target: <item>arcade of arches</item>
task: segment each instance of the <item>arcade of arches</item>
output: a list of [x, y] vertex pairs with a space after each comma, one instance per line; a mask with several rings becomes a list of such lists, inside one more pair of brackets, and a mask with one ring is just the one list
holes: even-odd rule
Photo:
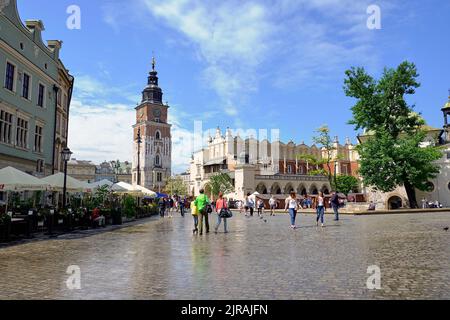
[[322, 192], [326, 195], [329, 194], [331, 189], [327, 183], [318, 184], [316, 183], [305, 183], [295, 184], [288, 182], [284, 184], [277, 182], [269, 183], [265, 182], [261, 182], [257, 184], [256, 191], [263, 195], [271, 194], [278, 195], [288, 194], [292, 192], [295, 192], [300, 195], [316, 195]]

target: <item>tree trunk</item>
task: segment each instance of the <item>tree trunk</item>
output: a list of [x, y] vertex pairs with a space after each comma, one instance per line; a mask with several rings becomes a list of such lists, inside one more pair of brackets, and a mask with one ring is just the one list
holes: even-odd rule
[[415, 187], [410, 184], [409, 182], [405, 182], [404, 185], [408, 198], [411, 210], [412, 209], [417, 209], [418, 207], [416, 196], [416, 192]]

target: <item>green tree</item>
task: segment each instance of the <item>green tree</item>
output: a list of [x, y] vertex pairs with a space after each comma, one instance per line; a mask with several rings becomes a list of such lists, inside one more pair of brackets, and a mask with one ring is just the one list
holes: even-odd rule
[[181, 177], [171, 177], [167, 179], [166, 187], [165, 188], [165, 192], [171, 194], [175, 194], [180, 196], [184, 196], [188, 194], [188, 189], [186, 184]]
[[211, 191], [212, 196], [216, 199], [221, 191], [224, 194], [232, 192], [235, 190], [231, 177], [228, 174], [224, 173], [218, 173], [218, 174], [211, 176], [208, 183], [206, 185]]
[[357, 103], [352, 108], [353, 118], [349, 123], [354, 125], [356, 130], [363, 129], [369, 138], [357, 147], [360, 157], [360, 173], [366, 185], [372, 186], [384, 192], [389, 192], [400, 186], [405, 186], [411, 208], [417, 208], [417, 203], [415, 189], [427, 191], [428, 181], [436, 176], [439, 170], [433, 162], [441, 158], [442, 154], [438, 147], [431, 145], [425, 147], [421, 145], [427, 135], [422, 129], [425, 123], [419, 114], [414, 112], [414, 106], [410, 106], [405, 100], [405, 96], [414, 94], [420, 85], [417, 81], [418, 75], [416, 65], [407, 61], [402, 63], [395, 69], [385, 69], [381, 78], [377, 81], [362, 68], [352, 68], [346, 71], [344, 89], [347, 96], [357, 99]]
[[334, 187], [334, 189], [347, 195], [352, 192], [356, 192], [358, 190], [359, 186], [359, 182], [357, 178], [353, 176], [347, 175], [337, 175], [336, 180], [336, 184]]

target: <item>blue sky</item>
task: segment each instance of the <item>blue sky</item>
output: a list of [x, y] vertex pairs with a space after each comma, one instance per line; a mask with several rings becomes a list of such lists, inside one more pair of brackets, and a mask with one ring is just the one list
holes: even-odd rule
[[[76, 158], [98, 161], [116, 159], [131, 160], [131, 126], [134, 120], [134, 108], [145, 85], [153, 50], [156, 56], [161, 86], [165, 92], [164, 101], [169, 101], [174, 140], [174, 172], [185, 170], [192, 149], [190, 141], [195, 120], [203, 120], [203, 130], [217, 127], [239, 129], [280, 129], [281, 140], [310, 143], [315, 130], [323, 124], [329, 124], [333, 135], [339, 135], [342, 142], [348, 135], [354, 142], [356, 134], [347, 122], [351, 117], [350, 108], [355, 101], [346, 97], [342, 89], [345, 70], [352, 66], [364, 66], [372, 75], [379, 76], [385, 66], [394, 67], [406, 59], [417, 64], [422, 86], [410, 101], [431, 126], [441, 127], [443, 122], [440, 109], [446, 102], [450, 85], [450, 0], [379, 1], [371, 0], [273, 0], [269, 1], [131, 0], [69, 0], [17, 0], [21, 19], [42, 19], [46, 28], [43, 38], [64, 40], [61, 56], [66, 66], [76, 78], [70, 126], [70, 146]], [[68, 30], [66, 8], [73, 3], [81, 8], [81, 30]], [[381, 30], [367, 29], [367, 6], [375, 4], [381, 8]]]

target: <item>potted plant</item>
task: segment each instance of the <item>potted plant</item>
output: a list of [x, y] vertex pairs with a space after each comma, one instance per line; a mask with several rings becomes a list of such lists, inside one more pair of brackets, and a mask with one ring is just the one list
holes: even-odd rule
[[127, 220], [128, 221], [129, 221], [136, 217], [136, 202], [134, 198], [132, 196], [128, 195], [124, 197], [123, 204], [123, 213], [124, 213]]
[[1, 213], [0, 216], [0, 242], [5, 242], [9, 240], [9, 238], [11, 230], [11, 217], [6, 213]]

